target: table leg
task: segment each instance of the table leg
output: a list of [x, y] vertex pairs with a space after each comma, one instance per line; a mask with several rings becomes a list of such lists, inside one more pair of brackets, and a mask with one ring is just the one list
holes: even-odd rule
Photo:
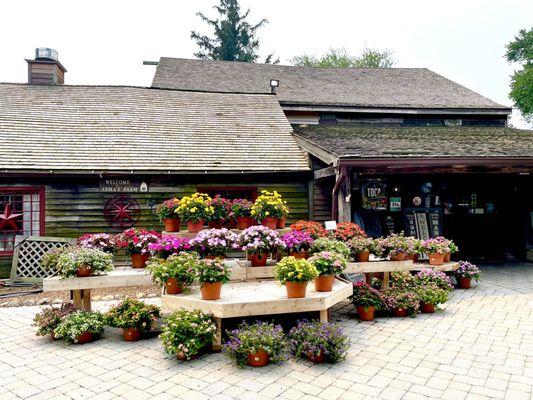
[[214, 317], [215, 322], [217, 326], [217, 329], [216, 336], [213, 342], [212, 346], [212, 350], [215, 351], [221, 351], [222, 345], [222, 320], [223, 319]]
[[320, 310], [320, 321], [322, 322], [326, 322], [326, 324], [329, 320], [329, 309], [324, 309], [326, 310]]
[[71, 290], [71, 297], [73, 301], [74, 308], [80, 310], [84, 309], [83, 308], [83, 299], [82, 290]]
[[82, 305], [84, 310], [87, 311], [91, 311], [91, 289], [83, 289], [82, 292]]
[[384, 272], [381, 286], [382, 289], [388, 289], [389, 287], [390, 272]]

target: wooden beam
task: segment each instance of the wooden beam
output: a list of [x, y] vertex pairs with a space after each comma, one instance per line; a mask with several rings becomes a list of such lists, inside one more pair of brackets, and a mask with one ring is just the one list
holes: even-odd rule
[[320, 147], [308, 140], [294, 133], [294, 138], [296, 139], [297, 143], [301, 148], [319, 159], [324, 162], [328, 164], [335, 164], [338, 158], [337, 156], [323, 148]]
[[314, 179], [317, 180], [333, 176], [335, 176], [336, 172], [335, 167], [331, 166], [317, 170], [314, 171]]

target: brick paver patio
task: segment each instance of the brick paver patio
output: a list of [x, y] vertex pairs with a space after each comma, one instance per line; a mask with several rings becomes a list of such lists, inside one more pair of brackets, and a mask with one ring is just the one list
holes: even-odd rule
[[506, 398], [515, 400], [532, 398], [533, 372], [533, 264], [517, 266], [483, 268], [483, 279], [477, 288], [468, 291], [456, 290], [442, 313], [411, 318], [381, 318], [373, 322], [359, 323], [353, 316], [353, 307], [347, 303], [335, 311], [333, 318], [341, 323], [353, 341], [347, 361], [336, 365], [313, 365], [306, 361], [291, 360], [281, 365], [272, 365], [259, 369], [237, 369], [221, 354], [211, 354], [191, 362], [182, 363], [164, 354], [160, 340], [155, 338], [135, 343], [122, 342], [119, 330], [107, 330], [102, 340], [90, 344], [68, 346], [35, 336], [31, 321], [39, 307], [0, 308], [0, 400], [17, 399], [166, 399], [185, 398], [190, 400], [213, 399], [323, 399], [327, 400], [368, 398], [391, 399], [420, 399], [424, 398], [471, 399]]

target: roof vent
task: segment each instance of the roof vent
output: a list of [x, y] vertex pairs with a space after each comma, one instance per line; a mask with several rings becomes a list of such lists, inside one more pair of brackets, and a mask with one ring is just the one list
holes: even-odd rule
[[55, 61], [58, 61], [58, 54], [56, 50], [50, 48], [46, 48], [42, 47], [40, 48], [36, 48], [35, 51], [35, 59], [38, 60], [43, 59]]
[[28, 66], [28, 83], [36, 85], [40, 84], [43, 85], [59, 85], [64, 84], [64, 75], [66, 70], [58, 60], [58, 55], [57, 51], [50, 48], [41, 47], [43, 48], [35, 48], [35, 59], [33, 60], [26, 59]]

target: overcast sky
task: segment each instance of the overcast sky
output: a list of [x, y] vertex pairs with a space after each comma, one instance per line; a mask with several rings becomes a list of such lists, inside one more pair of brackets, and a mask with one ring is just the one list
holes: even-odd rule
[[[355, 55], [364, 47], [392, 49], [398, 67], [427, 67], [501, 104], [512, 106], [508, 97], [509, 77], [513, 70], [504, 59], [505, 46], [521, 28], [531, 27], [533, 20], [533, 0], [408, 0], [372, 1], [324, 0], [241, 0], [242, 9], [251, 7], [251, 22], [267, 17], [270, 23], [260, 31], [262, 56], [274, 51], [284, 65], [294, 56], [302, 53], [321, 54], [331, 47], [343, 47]], [[133, 1], [94, 0], [88, 1], [17, 0], [0, 2], [0, 36], [2, 40], [0, 82], [24, 82], [28, 79], [25, 58], [33, 58], [35, 46], [51, 47], [58, 51], [60, 60], [67, 69], [66, 84], [101, 84], [150, 85], [155, 67], [141, 65], [143, 60], [157, 60], [161, 56], [192, 58], [196, 48], [190, 37], [191, 29], [208, 33], [208, 27], [195, 15], [199, 10], [213, 16], [215, 0]], [[525, 128], [523, 122], [514, 116], [512, 123]]]

